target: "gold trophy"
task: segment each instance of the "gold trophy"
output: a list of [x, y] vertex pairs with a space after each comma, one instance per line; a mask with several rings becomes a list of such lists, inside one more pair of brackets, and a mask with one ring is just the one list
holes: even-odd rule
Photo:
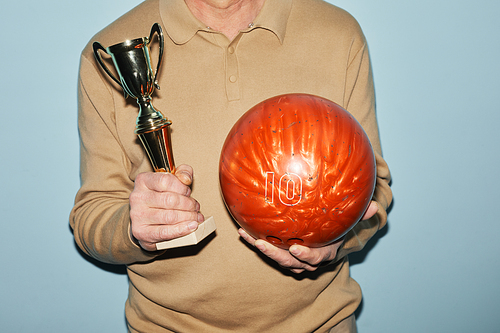
[[[162, 30], [159, 24], [155, 23], [151, 30], [150, 36], [126, 41], [109, 47], [105, 49], [99, 42], [94, 42], [93, 47], [95, 58], [107, 74], [117, 83], [121, 86], [125, 93], [125, 97], [130, 96], [136, 99], [139, 106], [139, 113], [137, 119], [135, 132], [139, 137], [148, 155], [155, 172], [171, 172], [175, 170], [170, 140], [170, 134], [169, 127], [172, 123], [163, 116], [161, 112], [155, 110], [151, 102], [151, 96], [155, 88], [160, 89], [157, 80], [157, 76], [163, 54], [164, 42]], [[158, 36], [160, 45], [157, 68], [154, 74], [151, 65], [149, 47], [155, 32]], [[106, 52], [112, 58], [114, 66], [119, 76], [119, 80], [112, 74], [104, 63], [100, 55], [99, 50]]]
[[[125, 97], [130, 96], [136, 99], [139, 106], [139, 112], [136, 122], [136, 132], [149, 158], [155, 172], [174, 172], [175, 170], [171, 144], [169, 127], [172, 123], [153, 107], [151, 97], [155, 88], [160, 89], [157, 80], [158, 70], [161, 64], [164, 48], [164, 38], [160, 24], [154, 23], [151, 29], [150, 36], [125, 41], [105, 48], [97, 41], [93, 43], [94, 56], [102, 68], [124, 91]], [[212, 217], [200, 224], [197, 230], [186, 236], [168, 241], [155, 244], [158, 250], [169, 248], [196, 244], [215, 230], [215, 224]], [[152, 70], [149, 46], [156, 32], [158, 36], [159, 44], [159, 55], [156, 70]], [[114, 76], [102, 60], [99, 50], [103, 51], [111, 57], [119, 79]]]

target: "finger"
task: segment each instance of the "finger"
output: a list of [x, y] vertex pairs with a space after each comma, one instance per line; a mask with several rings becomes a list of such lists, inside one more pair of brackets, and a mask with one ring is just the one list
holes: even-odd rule
[[203, 222], [203, 216], [201, 213], [194, 211], [168, 210], [162, 209], [142, 209], [132, 210], [131, 208], [130, 214], [132, 226], [138, 228], [142, 228], [147, 225], [159, 226], [166, 225], [174, 225], [182, 222], [191, 221], [196, 221]]
[[171, 210], [172, 209], [186, 211], [193, 211], [198, 212], [200, 209], [200, 204], [192, 197], [182, 195], [175, 192], [159, 192], [148, 190], [143, 191], [133, 191], [129, 197], [131, 209], [135, 208], [140, 209], [154, 208]]
[[366, 220], [372, 217], [377, 213], [378, 209], [378, 205], [375, 201], [371, 201], [364, 215], [363, 214], [362, 220]]
[[239, 235], [248, 243], [253, 246], [255, 246], [255, 243], [256, 239], [249, 235], [244, 229], [240, 228], [238, 231]]
[[324, 248], [312, 249], [304, 246], [292, 245], [289, 250], [292, 255], [299, 260], [307, 263], [313, 266], [319, 265], [322, 261], [330, 255], [330, 251]]
[[295, 257], [291, 255], [289, 251], [277, 247], [263, 240], [259, 239], [255, 241], [254, 246], [267, 256], [278, 263], [281, 267], [289, 269], [295, 273], [299, 273], [305, 270], [313, 271], [317, 268], [299, 260]]
[[138, 188], [139, 190], [144, 189], [150, 190], [158, 192], [173, 192], [178, 193], [182, 195], [188, 196], [192, 193], [190, 187], [182, 183], [179, 178], [172, 174], [164, 172], [152, 172], [148, 173], [142, 173], [137, 176], [135, 180], [135, 188]]
[[310, 271], [315, 271], [323, 261], [332, 261], [336, 256], [337, 250], [343, 242], [342, 238], [327, 246], [318, 248], [311, 248], [299, 245], [294, 245], [290, 247], [288, 251], [283, 249], [278, 248], [271, 244], [263, 240], [258, 240], [247, 234], [242, 228], [238, 232], [243, 239], [258, 249], [264, 254], [278, 263], [281, 267], [286, 268], [295, 273], [300, 273], [305, 270]]
[[[151, 210], [148, 215], [141, 216], [140, 222], [136, 223], [131, 213], [132, 222], [131, 227], [132, 236], [139, 241], [140, 244], [152, 244], [161, 241], [168, 240], [185, 235], [195, 230], [196, 230], [198, 224], [204, 222], [204, 216], [200, 213], [193, 214], [186, 212], [170, 212], [170, 214], [166, 214], [164, 210]], [[195, 223], [189, 224], [192, 222], [197, 222]]]
[[193, 180], [193, 170], [191, 166], [185, 165], [181, 165], [176, 168], [176, 169], [174, 173], [175, 175], [184, 185], [189, 186], [192, 184]]
[[145, 249], [149, 251], [153, 251], [156, 250], [156, 243], [164, 241], [172, 240], [190, 234], [198, 228], [198, 221], [190, 221], [188, 222], [184, 222], [173, 225], [157, 226], [149, 226], [143, 231], [138, 235], [142, 238], [137, 238], [134, 234], [134, 237], [138, 240], [140, 245]]
[[331, 261], [336, 257], [337, 251], [343, 242], [343, 239], [339, 239], [333, 243], [328, 245], [317, 248], [310, 248], [305, 246], [297, 245], [292, 245], [289, 250], [291, 254], [299, 260], [307, 263], [312, 266], [317, 266], [326, 261]]
[[249, 235], [244, 229], [240, 228], [238, 231], [239, 234], [246, 242], [255, 247], [264, 254], [278, 263], [282, 267], [290, 270], [295, 273], [301, 273], [306, 265], [295, 258], [286, 250], [280, 249], [263, 240], [258, 240]]

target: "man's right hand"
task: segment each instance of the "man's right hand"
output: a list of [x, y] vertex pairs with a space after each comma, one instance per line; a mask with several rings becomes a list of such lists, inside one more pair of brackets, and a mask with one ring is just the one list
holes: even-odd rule
[[199, 212], [200, 206], [196, 200], [190, 197], [193, 177], [193, 171], [191, 167], [186, 165], [180, 165], [173, 174], [160, 172], [156, 173], [142, 173], [136, 177], [134, 189], [130, 195], [131, 236], [137, 241], [142, 248], [148, 251], [156, 251], [156, 243], [182, 237], [196, 230], [199, 223], [204, 222], [204, 216]]

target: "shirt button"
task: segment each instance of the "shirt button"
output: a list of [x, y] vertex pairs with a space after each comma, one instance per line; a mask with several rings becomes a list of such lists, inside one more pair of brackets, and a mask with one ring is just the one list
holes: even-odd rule
[[233, 48], [232, 46], [228, 48], [228, 52], [231, 54], [233, 54], [235, 50], [234, 47]]
[[237, 77], [235, 75], [231, 75], [229, 78], [229, 80], [231, 83], [235, 83], [237, 81]]

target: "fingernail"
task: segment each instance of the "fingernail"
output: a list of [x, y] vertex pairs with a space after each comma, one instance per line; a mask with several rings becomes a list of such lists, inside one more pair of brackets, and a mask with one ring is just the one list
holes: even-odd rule
[[198, 222], [190, 222], [188, 225], [188, 229], [192, 231], [196, 230], [198, 226]]
[[203, 215], [204, 214], [198, 213], [197, 218], [198, 218], [198, 222], [200, 223], [204, 222], [205, 219]]
[[190, 173], [186, 172], [188, 171], [181, 170], [179, 172], [178, 170], [175, 174], [180, 181], [185, 185], [189, 185], [192, 183], [192, 179]]
[[238, 230], [239, 235], [243, 237], [244, 238], [248, 236], [248, 235], [244, 229], [240, 228]]

